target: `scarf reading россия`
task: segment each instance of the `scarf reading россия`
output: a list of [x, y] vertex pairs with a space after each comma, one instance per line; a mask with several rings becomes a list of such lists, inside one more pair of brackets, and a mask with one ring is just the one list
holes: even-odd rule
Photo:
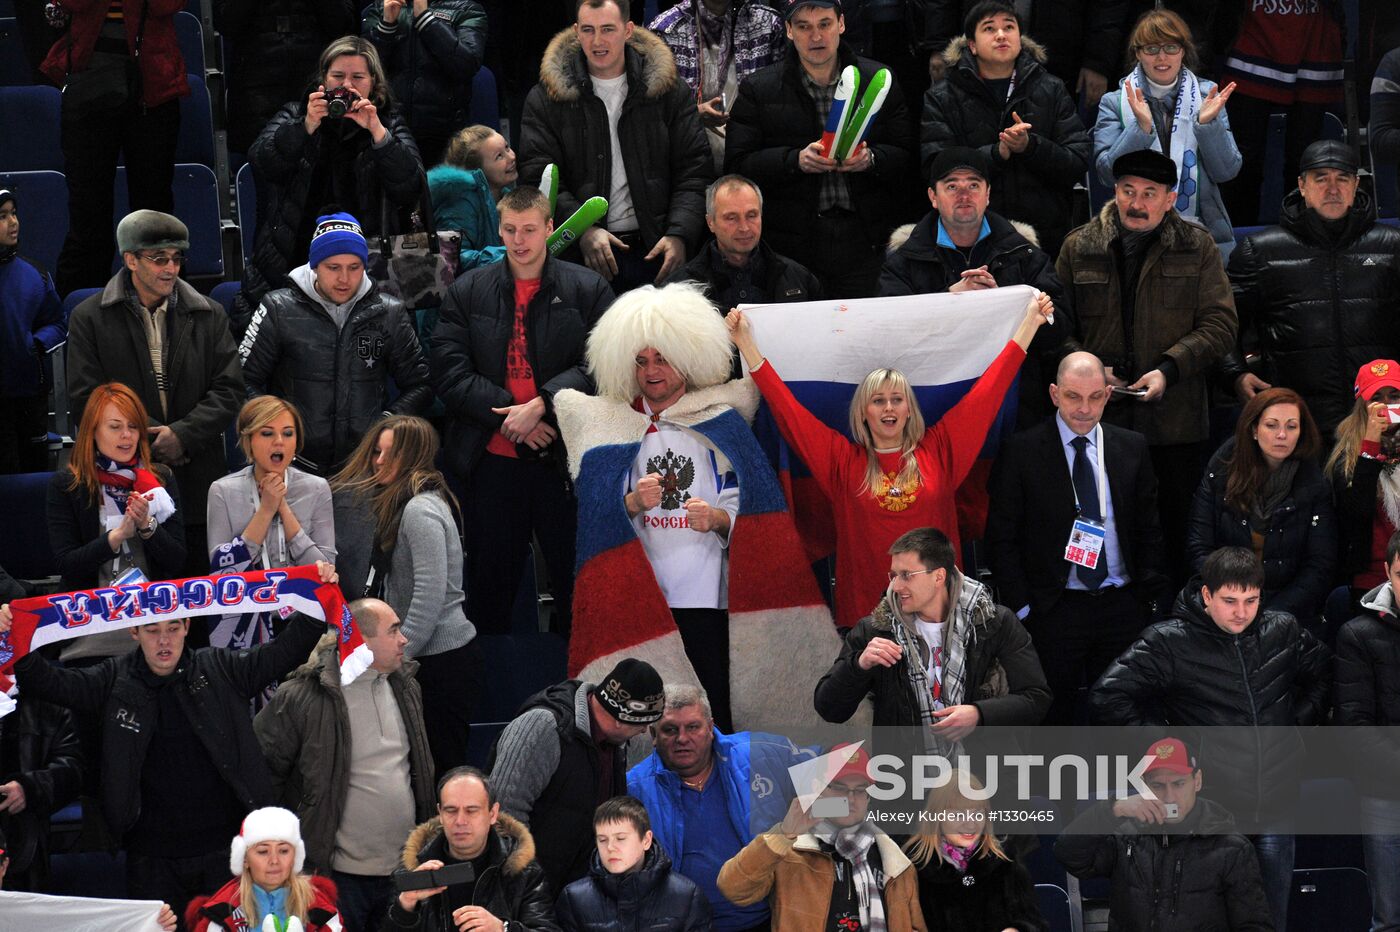
[[351, 683], [373, 661], [337, 584], [320, 582], [317, 568], [313, 565], [166, 581], [146, 582], [41, 596], [10, 602], [13, 623], [9, 632], [0, 635], [0, 717], [12, 710], [15, 704], [8, 697], [14, 693], [13, 668], [15, 661], [43, 646], [83, 636], [167, 620], [288, 609], [323, 620], [337, 628], [342, 685]]

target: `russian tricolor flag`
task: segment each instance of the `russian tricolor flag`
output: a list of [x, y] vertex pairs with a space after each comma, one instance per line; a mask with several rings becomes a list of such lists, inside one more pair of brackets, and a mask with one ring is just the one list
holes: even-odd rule
[[[764, 305], [744, 307], [761, 351], [798, 400], [823, 422], [849, 438], [849, 405], [858, 385], [871, 370], [883, 367], [900, 369], [912, 383], [927, 425], [934, 424], [961, 399], [1005, 346], [1025, 315], [1027, 303], [1037, 293], [1027, 285], [970, 292]], [[782, 439], [765, 405], [755, 419], [755, 432], [770, 457], [793, 504], [794, 516], [811, 562], [832, 554], [835, 544], [829, 505], [811, 480], [807, 467]], [[1018, 392], [1013, 384], [985, 441], [978, 465], [958, 490], [960, 537], [966, 542], [982, 537], [986, 513], [986, 478], [1000, 441], [1014, 429]]]
[[[740, 502], [729, 540], [729, 601], [731, 709], [737, 730], [782, 729], [818, 721], [812, 706], [811, 687], [839, 653], [840, 641], [812, 576], [781, 487], [748, 422], [757, 406], [757, 392], [750, 380], [689, 392], [666, 412], [666, 418], [698, 433], [729, 460], [739, 482]], [[669, 610], [623, 503], [629, 472], [650, 422], [646, 415], [608, 400], [565, 390], [554, 401], [579, 501], [577, 560], [569, 673], [594, 682], [625, 656], [648, 661], [667, 682], [697, 682]]]

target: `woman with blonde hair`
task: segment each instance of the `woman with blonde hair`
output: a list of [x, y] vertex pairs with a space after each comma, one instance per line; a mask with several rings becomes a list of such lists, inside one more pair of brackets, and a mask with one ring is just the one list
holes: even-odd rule
[[427, 180], [432, 199], [435, 229], [460, 232], [457, 274], [501, 260], [506, 254], [499, 232], [500, 219], [496, 204], [518, 181], [516, 153], [500, 133], [483, 124], [462, 128], [448, 141], [442, 163], [428, 171]]
[[406, 656], [418, 662], [416, 678], [423, 692], [424, 723], [438, 775], [465, 764], [470, 704], [480, 666], [475, 627], [464, 614], [463, 555], [457, 520], [459, 505], [435, 463], [440, 446], [436, 430], [422, 417], [393, 414], [382, 419], [367, 432], [345, 466], [331, 481], [331, 489], [348, 503], [337, 511], [337, 535], [350, 565], [368, 565], [363, 590], [346, 594], [380, 598], [389, 604], [402, 623]]
[[731, 335], [772, 413], [783, 438], [801, 457], [832, 507], [836, 537], [836, 625], [841, 628], [853, 627], [883, 595], [889, 581], [887, 547], [905, 531], [930, 525], [949, 535], [957, 555], [961, 553], [954, 493], [971, 470], [1034, 335], [1054, 310], [1050, 298], [1040, 291], [1027, 305], [1023, 320], [1009, 342], [964, 397], [935, 424], [926, 425], [917, 400], [904, 373], [888, 367], [869, 372], [855, 392], [849, 410], [851, 441], [819, 420], [799, 403], [761, 353], [743, 312], [732, 310], [726, 319]]
[[[181, 577], [185, 558], [184, 522], [178, 510], [179, 492], [170, 469], [151, 460], [148, 415], [139, 397], [122, 383], [110, 382], [96, 387], [88, 397], [78, 428], [75, 444], [68, 467], [53, 474], [45, 498], [50, 545], [60, 573], [59, 591], [74, 591], [108, 586], [117, 581], [155, 581]], [[130, 633], [120, 630], [68, 641], [61, 655], [66, 664], [79, 660], [90, 662], [131, 651]]]
[[1400, 420], [1400, 361], [1379, 358], [1360, 367], [1354, 385], [1356, 399], [1352, 412], [1336, 427], [1336, 443], [1324, 466], [1336, 498], [1341, 575], [1350, 583], [1354, 594], [1364, 593], [1388, 581], [1386, 551], [1388, 541], [1400, 525], [1400, 476], [1394, 467], [1400, 462], [1400, 431], [1392, 416]]
[[[327, 480], [295, 468], [293, 461], [305, 441], [301, 414], [291, 402], [272, 395], [262, 395], [245, 402], [235, 422], [240, 447], [249, 465], [212, 483], [208, 494], [207, 521], [211, 572], [218, 574], [310, 564], [319, 561], [336, 563], [335, 534], [331, 492]], [[247, 647], [270, 640], [274, 634], [271, 614], [224, 616], [210, 633], [212, 646]]]
[[231, 880], [210, 897], [192, 901], [186, 912], [186, 923], [191, 932], [207, 932], [262, 929], [267, 918], [272, 917], [276, 928], [309, 932], [339, 932], [342, 928], [337, 909], [336, 887], [327, 878], [301, 874], [306, 854], [298, 819], [291, 811], [278, 807], [265, 807], [249, 813], [231, 844], [230, 861]]
[[985, 788], [971, 772], [953, 770], [946, 784], [930, 791], [917, 832], [902, 845], [917, 870], [920, 902], [928, 932], [957, 932], [961, 930], [1035, 932], [1048, 928], [1036, 904], [1033, 882], [1025, 868], [1007, 854], [991, 828], [989, 800], [973, 798]]

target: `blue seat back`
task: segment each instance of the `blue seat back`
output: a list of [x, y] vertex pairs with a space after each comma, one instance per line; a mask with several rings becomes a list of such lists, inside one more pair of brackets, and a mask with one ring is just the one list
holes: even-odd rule
[[[68, 191], [65, 176], [58, 171], [2, 171], [0, 175], [0, 185], [15, 190], [19, 198], [22, 227], [19, 253], [37, 262], [52, 274], [55, 269], [67, 230], [68, 220]], [[32, 209], [41, 204], [43, 209]]]
[[[175, 213], [189, 228], [190, 242], [184, 274], [188, 276], [220, 276], [224, 275], [217, 179], [212, 169], [202, 164], [175, 164], [173, 189]], [[115, 190], [114, 225], [129, 212], [124, 165], [118, 168]], [[114, 268], [121, 262], [117, 256]]]
[[[191, 72], [186, 75], [191, 91], [190, 95], [180, 98], [180, 124], [175, 156], [176, 163], [198, 164], [213, 167], [215, 163], [215, 150], [213, 121], [210, 95], [202, 75]], [[182, 11], [178, 16], [190, 16]]]
[[13, 576], [20, 579], [40, 579], [58, 575], [57, 563], [50, 548], [46, 512], [46, 496], [51, 474], [44, 472], [0, 476], [0, 514], [5, 514], [11, 527], [26, 529], [24, 533], [0, 535], [0, 565]]
[[473, 78], [470, 117], [472, 123], [485, 125], [499, 131], [500, 125], [499, 103], [496, 78], [490, 69], [482, 66]]
[[0, 9], [5, 14], [0, 20], [0, 86], [19, 86], [32, 84], [32, 77], [27, 56], [22, 45], [17, 21], [13, 17], [13, 5], [9, 4], [8, 10]]
[[[18, 87], [0, 87], [0, 164], [6, 171], [64, 171], [60, 131], [61, 109], [61, 92], [52, 86], [31, 85]], [[0, 56], [6, 53], [0, 48]]]
[[235, 177], [235, 193], [237, 221], [240, 229], [244, 266], [249, 265], [251, 258], [258, 215], [257, 195], [253, 170], [251, 163], [246, 163], [239, 168]]
[[184, 60], [186, 73], [204, 77], [206, 72], [202, 25], [197, 15], [187, 11], [179, 11], [173, 16], [178, 46]]

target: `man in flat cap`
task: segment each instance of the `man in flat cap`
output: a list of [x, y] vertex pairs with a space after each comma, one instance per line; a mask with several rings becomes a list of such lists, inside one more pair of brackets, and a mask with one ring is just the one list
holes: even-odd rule
[[1273, 385], [1293, 389], [1303, 397], [1323, 436], [1330, 439], [1336, 426], [1352, 410], [1354, 374], [1369, 361], [1400, 356], [1400, 231], [1377, 222], [1373, 199], [1358, 187], [1359, 164], [1356, 153], [1344, 142], [1325, 140], [1312, 143], [1303, 153], [1297, 187], [1284, 197], [1279, 224], [1242, 239], [1227, 267], [1240, 315], [1242, 343], [1259, 353], [1260, 364], [1246, 369], [1242, 350], [1231, 351], [1222, 369], [1242, 401]]
[[1178, 581], [1185, 576], [1186, 517], [1209, 450], [1209, 373], [1235, 344], [1239, 321], [1218, 248], [1207, 230], [1178, 216], [1173, 207], [1177, 172], [1173, 160], [1154, 150], [1137, 150], [1114, 161], [1115, 196], [1092, 221], [1071, 232], [1055, 265], [1060, 278], [1072, 291], [1077, 326], [1071, 348], [1090, 351], [1104, 362], [1112, 395], [1102, 420], [1145, 434], [1159, 484], [1158, 502], [1171, 577]]
[[186, 571], [191, 575], [206, 575], [209, 570], [206, 542], [206, 498], [209, 485], [227, 472], [223, 433], [232, 422], [244, 397], [244, 380], [224, 309], [179, 278], [190, 239], [186, 226], [176, 217], [153, 210], [140, 210], [127, 215], [117, 226], [116, 239], [125, 264], [100, 292], [81, 302], [70, 314], [66, 377], [72, 423], [79, 423], [91, 390], [108, 381], [123, 382], [140, 396], [152, 424], [150, 437], [152, 457], [172, 468], [180, 491], [187, 554]]
[[505, 727], [492, 750], [487, 768], [503, 813], [528, 826], [536, 842], [536, 857], [556, 891], [585, 875], [596, 844], [592, 816], [597, 804], [626, 792], [627, 743], [662, 717], [664, 702], [663, 679], [648, 662], [630, 657], [622, 659], [597, 684], [570, 678], [527, 699], [514, 720]]

